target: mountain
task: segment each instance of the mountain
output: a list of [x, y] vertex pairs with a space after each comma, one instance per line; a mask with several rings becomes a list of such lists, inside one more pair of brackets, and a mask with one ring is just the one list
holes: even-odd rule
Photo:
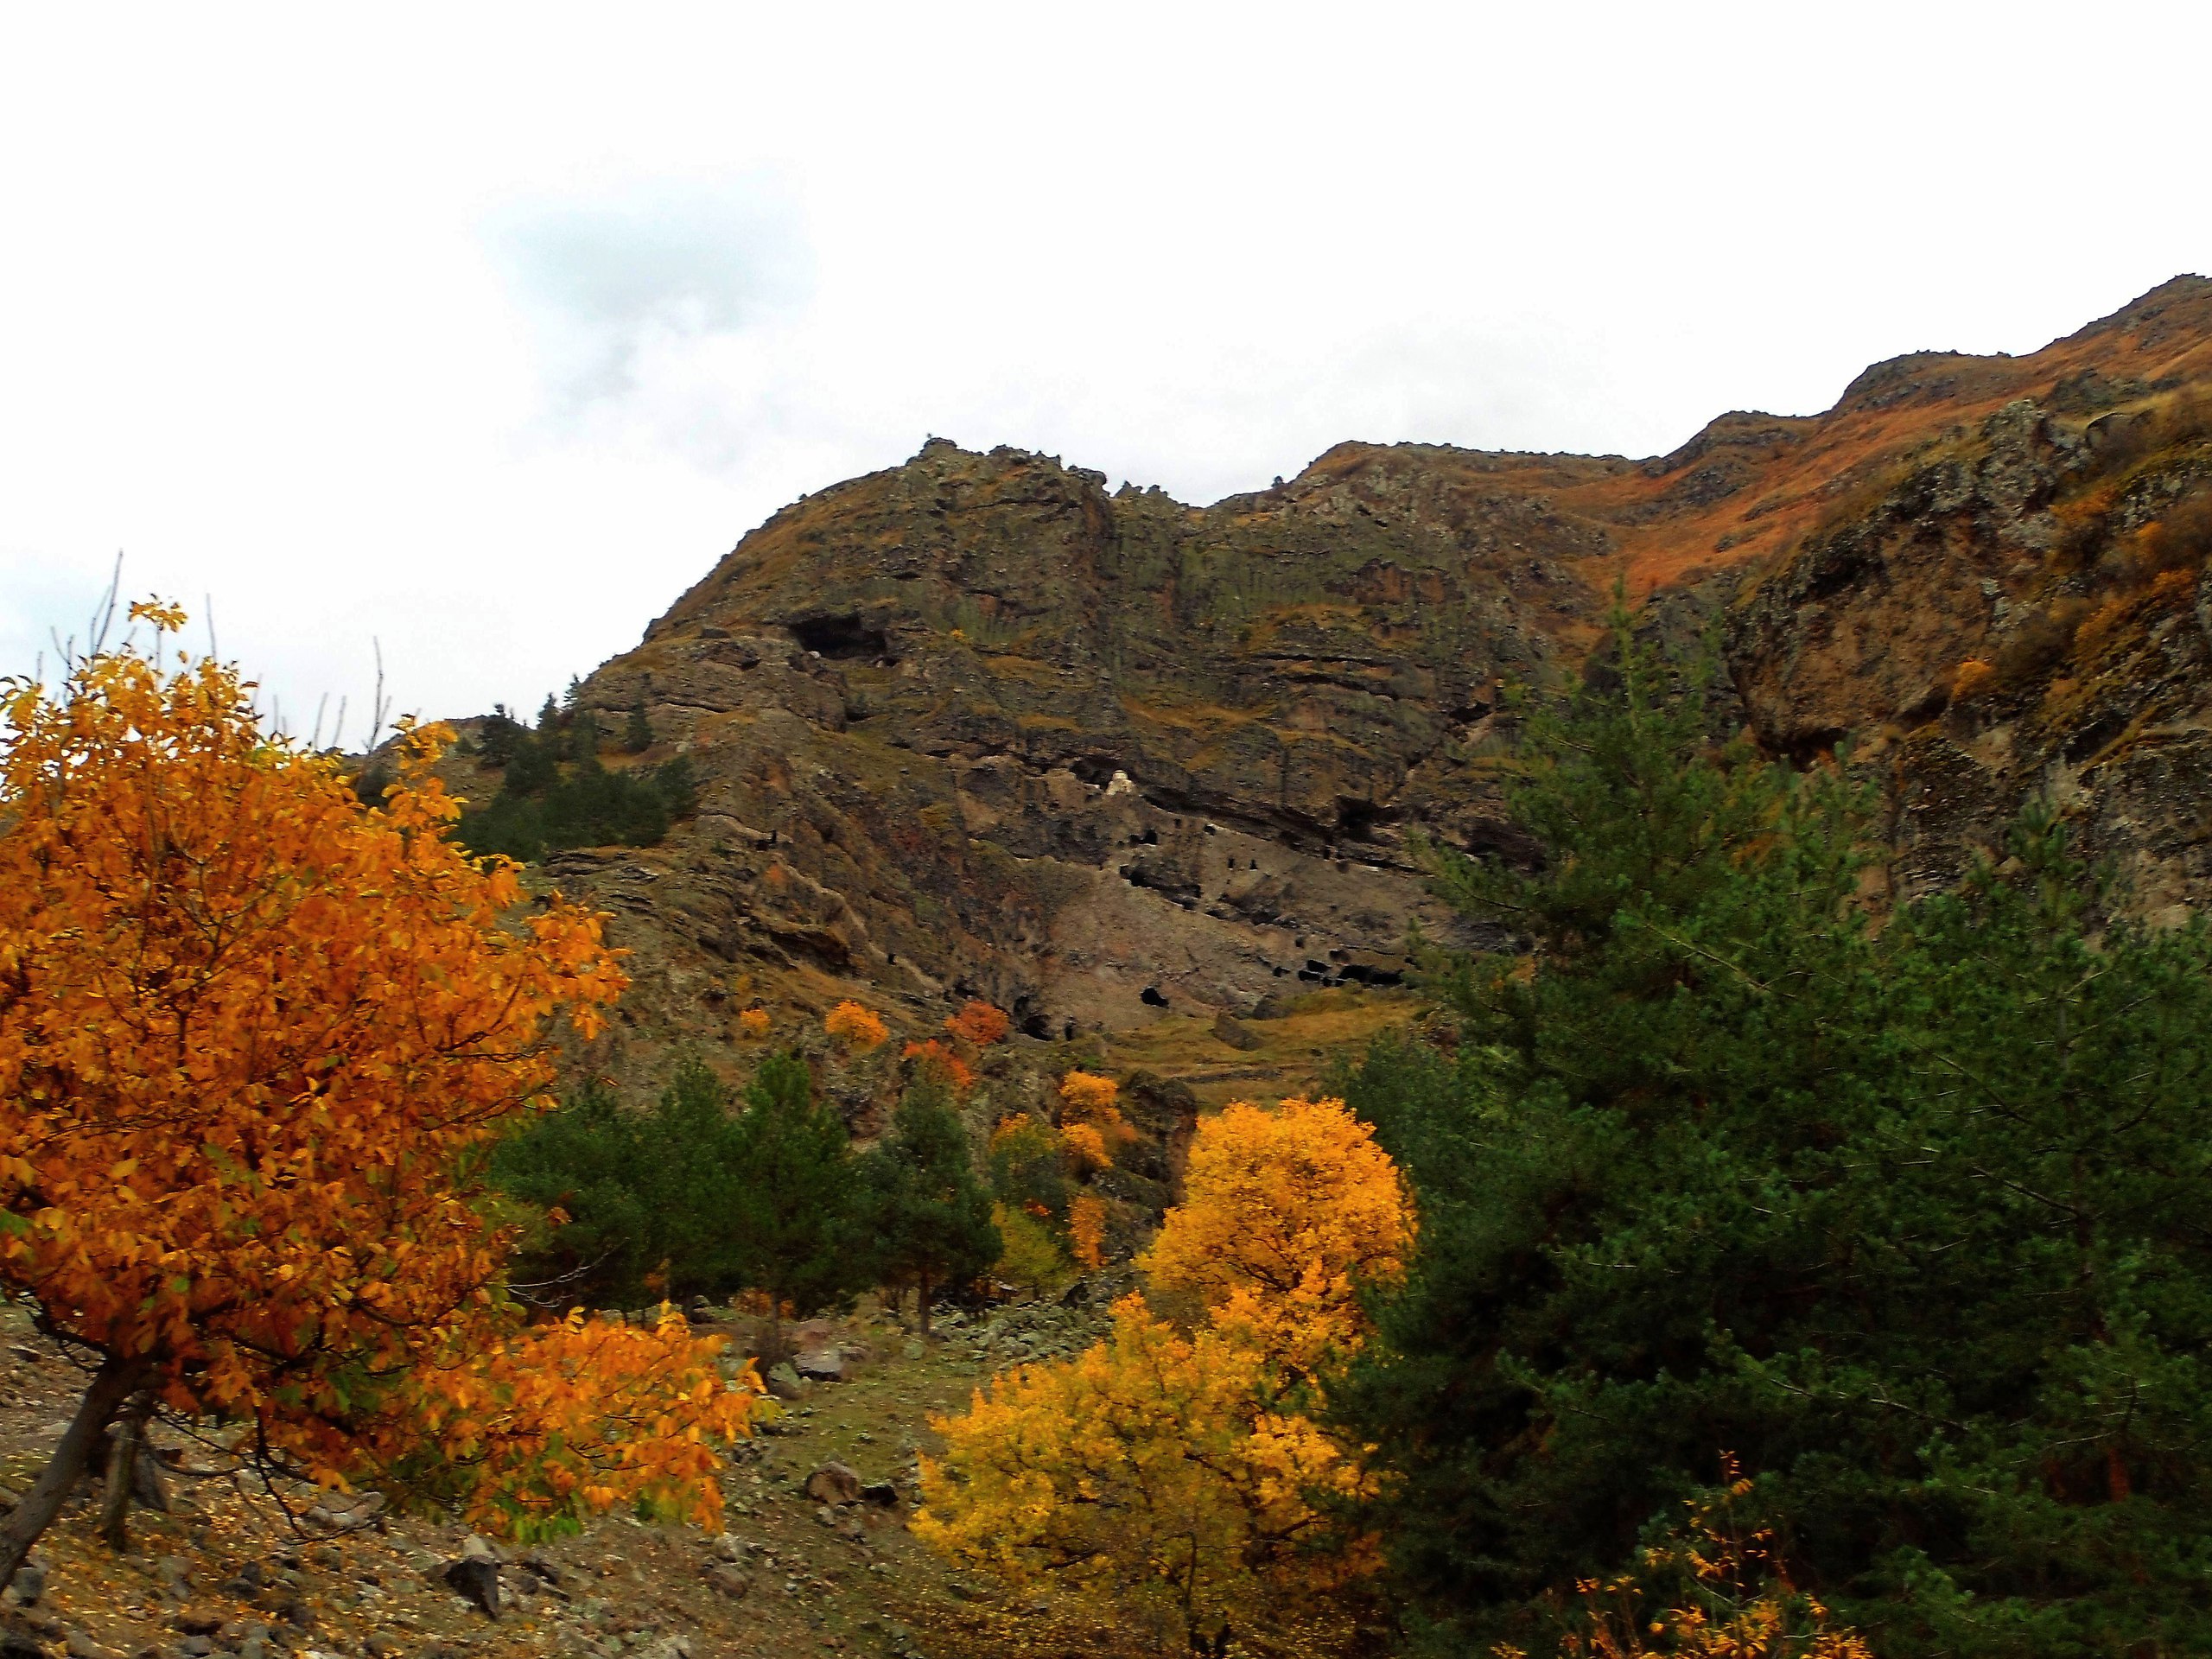
[[[555, 855], [548, 875], [610, 909], [635, 957], [632, 1044], [717, 1043], [754, 996], [810, 1008], [857, 992], [918, 1027], [970, 995], [1007, 1007], [1030, 1037], [1058, 1040], [1181, 1014], [1245, 1016], [1302, 988], [1395, 982], [1410, 925], [1451, 939], [1455, 924], [1426, 897], [1413, 837], [1526, 855], [1496, 804], [1511, 733], [1507, 687], [1556, 688], [1581, 670], [1618, 581], [1649, 626], [1685, 639], [1714, 630], [1741, 721], [1763, 747], [1803, 760], [1841, 745], [1884, 788], [1902, 888], [1947, 881], [2032, 793], [2055, 795], [2088, 845], [2127, 868], [2145, 907], [2174, 914], [2212, 889], [2212, 282], [2183, 276], [2042, 351], [2016, 359], [1922, 351], [1870, 367], [1821, 416], [1723, 415], [1672, 454], [1644, 460], [1344, 442], [1289, 481], [1198, 508], [1040, 455], [929, 442], [910, 462], [804, 497], [752, 532], [577, 696], [610, 729], [642, 706], [656, 739], [640, 763], [688, 754], [701, 780], [700, 810], [658, 846]], [[497, 773], [462, 762], [461, 792], [486, 797]]]

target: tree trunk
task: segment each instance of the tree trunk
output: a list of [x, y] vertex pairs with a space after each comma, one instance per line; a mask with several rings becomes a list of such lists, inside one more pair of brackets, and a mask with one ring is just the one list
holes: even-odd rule
[[101, 1436], [120, 1407], [138, 1387], [143, 1375], [142, 1362], [111, 1357], [104, 1361], [85, 1392], [75, 1415], [33, 1487], [0, 1525], [0, 1589], [10, 1584], [85, 1471]]
[[917, 1274], [917, 1294], [920, 1335], [925, 1343], [931, 1335], [930, 1305], [930, 1281], [928, 1274], [925, 1271]]
[[118, 1415], [109, 1445], [99, 1532], [112, 1551], [121, 1554], [128, 1550], [128, 1516], [134, 1497], [139, 1491], [139, 1465], [146, 1455], [145, 1427], [154, 1404], [149, 1392], [142, 1390], [131, 1398]]

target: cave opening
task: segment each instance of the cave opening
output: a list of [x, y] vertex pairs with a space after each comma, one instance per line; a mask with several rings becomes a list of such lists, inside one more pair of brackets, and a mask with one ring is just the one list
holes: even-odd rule
[[887, 632], [882, 627], [869, 625], [856, 613], [797, 619], [789, 624], [790, 632], [801, 647], [830, 660], [893, 659], [893, 656]]

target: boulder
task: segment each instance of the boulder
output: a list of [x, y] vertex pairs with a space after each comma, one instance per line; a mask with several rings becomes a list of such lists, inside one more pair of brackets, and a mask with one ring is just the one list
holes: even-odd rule
[[856, 1472], [842, 1462], [831, 1461], [818, 1467], [808, 1477], [804, 1489], [807, 1497], [819, 1503], [838, 1505], [856, 1502], [861, 1497], [863, 1484]]
[[734, 1564], [720, 1561], [709, 1564], [702, 1576], [709, 1588], [729, 1600], [741, 1600], [749, 1594], [753, 1582], [750, 1575]]
[[770, 1395], [780, 1401], [795, 1402], [804, 1400], [810, 1387], [789, 1362], [778, 1363], [770, 1370], [766, 1379], [766, 1386]]
[[441, 1575], [447, 1586], [491, 1618], [498, 1620], [501, 1605], [500, 1563], [498, 1554], [486, 1541], [471, 1534], [464, 1543], [461, 1557], [446, 1564]]
[[835, 1347], [825, 1347], [808, 1351], [798, 1355], [794, 1363], [797, 1373], [803, 1379], [826, 1382], [842, 1382], [845, 1377], [845, 1359], [840, 1350]]
[[345, 1533], [372, 1525], [386, 1506], [387, 1500], [382, 1493], [367, 1491], [351, 1493], [324, 1493], [306, 1510], [303, 1519], [311, 1526], [330, 1533]]
[[1263, 1046], [1265, 1039], [1224, 1010], [1217, 1014], [1211, 1027], [1212, 1035], [1218, 1040], [1232, 1048], [1246, 1052]]

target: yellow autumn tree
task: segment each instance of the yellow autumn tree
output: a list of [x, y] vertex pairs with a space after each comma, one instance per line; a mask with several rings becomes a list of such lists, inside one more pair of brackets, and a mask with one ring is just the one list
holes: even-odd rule
[[1290, 1627], [1330, 1616], [1327, 1594], [1375, 1567], [1368, 1541], [1329, 1535], [1322, 1500], [1357, 1494], [1364, 1478], [1357, 1456], [1307, 1414], [1321, 1356], [1351, 1351], [1363, 1338], [1355, 1293], [1363, 1280], [1401, 1272], [1414, 1232], [1404, 1187], [1389, 1161], [1339, 1102], [1291, 1101], [1272, 1114], [1239, 1104], [1198, 1127], [1185, 1203], [1170, 1212], [1147, 1262], [1155, 1287], [1188, 1293], [1203, 1312], [1195, 1329], [1182, 1330], [1131, 1295], [1116, 1306], [1112, 1336], [1071, 1362], [1020, 1369], [977, 1394], [967, 1414], [938, 1422], [946, 1450], [923, 1465], [925, 1504], [915, 1528], [935, 1548], [1019, 1582], [1052, 1579], [1166, 1635], [1221, 1646], [1232, 1629]]
[[[441, 732], [408, 733], [397, 785], [365, 808], [335, 762], [266, 737], [232, 670], [160, 655], [181, 614], [152, 605], [132, 612], [156, 629], [154, 654], [127, 648], [74, 661], [55, 691], [21, 680], [0, 683], [0, 1283], [84, 1363], [90, 1381], [46, 1469], [0, 1528], [0, 1584], [10, 1579], [118, 1415], [127, 1440], [152, 1410], [245, 1422], [249, 1449], [273, 1467], [332, 1483], [436, 1463], [453, 1497], [481, 1516], [596, 1503], [582, 1487], [689, 1505], [706, 1498], [696, 1466], [665, 1443], [741, 1431], [748, 1399], [698, 1387], [714, 1352], [680, 1332], [635, 1333], [626, 1382], [610, 1396], [588, 1367], [531, 1370], [531, 1356], [559, 1354], [505, 1307], [499, 1291], [512, 1243], [461, 1174], [467, 1155], [520, 1113], [550, 1105], [555, 1016], [588, 1036], [626, 981], [594, 915], [556, 898], [521, 917], [513, 866], [472, 861], [447, 837], [460, 810], [431, 773]], [[570, 1437], [578, 1422], [600, 1441], [587, 1455]]]
[[1155, 1287], [1195, 1294], [1217, 1324], [1244, 1328], [1268, 1357], [1309, 1377], [1328, 1359], [1357, 1346], [1366, 1329], [1356, 1293], [1361, 1281], [1394, 1279], [1402, 1272], [1414, 1242], [1414, 1221], [1408, 1190], [1393, 1161], [1341, 1101], [1293, 1099], [1270, 1110], [1236, 1102], [1200, 1126], [1191, 1147], [1182, 1204], [1171, 1211], [1141, 1265]]
[[943, 1458], [923, 1459], [925, 1506], [913, 1524], [926, 1542], [964, 1562], [1020, 1583], [1052, 1580], [1147, 1626], [1160, 1649], [1260, 1620], [1277, 1624], [1306, 1612], [1346, 1564], [1303, 1549], [1324, 1523], [1311, 1498], [1317, 1488], [1354, 1491], [1360, 1476], [1338, 1444], [1302, 1419], [1278, 1418], [1255, 1404], [1270, 1389], [1257, 1354], [1212, 1329], [1188, 1335], [1150, 1314], [1136, 1295], [1116, 1304], [1112, 1336], [1068, 1362], [1027, 1367], [996, 1380], [964, 1416], [938, 1424], [948, 1444]]
[[866, 1052], [878, 1047], [889, 1038], [888, 1027], [880, 1016], [859, 1003], [849, 1000], [839, 1002], [825, 1018], [824, 1029], [829, 1035]]
[[1112, 1161], [1114, 1150], [1131, 1145], [1137, 1138], [1136, 1130], [1128, 1123], [1117, 1107], [1118, 1086], [1112, 1078], [1072, 1070], [1064, 1076], [1060, 1087], [1062, 1128], [1071, 1158], [1080, 1171], [1103, 1168]]
[[1058, 1090], [1067, 1115], [1085, 1122], [1116, 1105], [1119, 1087], [1112, 1078], [1077, 1070], [1065, 1073]]

